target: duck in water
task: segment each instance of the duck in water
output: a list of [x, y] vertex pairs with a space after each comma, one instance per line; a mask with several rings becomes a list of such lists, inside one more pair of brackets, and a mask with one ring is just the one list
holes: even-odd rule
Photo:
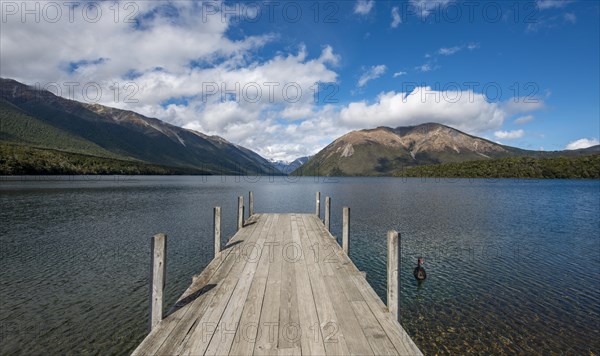
[[426, 278], [426, 273], [423, 267], [422, 268], [423, 262], [423, 258], [419, 257], [418, 260], [418, 264], [413, 273], [415, 278], [419, 281], [425, 280]]

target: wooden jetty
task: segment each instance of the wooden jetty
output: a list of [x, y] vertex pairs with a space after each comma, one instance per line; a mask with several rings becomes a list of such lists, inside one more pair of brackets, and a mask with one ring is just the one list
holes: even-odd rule
[[330, 197], [325, 202], [325, 224], [320, 218], [320, 193], [316, 198], [316, 214], [254, 214], [253, 194], [249, 193], [249, 217], [244, 221], [243, 197], [239, 198], [238, 231], [221, 250], [220, 208], [215, 208], [214, 220], [215, 242], [215, 257], [201, 273], [193, 277], [192, 283], [168, 314], [163, 318], [163, 297], [166, 236], [162, 234], [154, 236], [152, 245], [153, 259], [150, 324], [152, 330], [132, 354], [137, 355], [422, 355], [420, 351], [399, 323], [398, 274], [400, 262], [398, 234], [391, 230], [388, 234], [388, 308], [369, 285], [365, 274], [358, 270], [348, 256], [349, 244], [350, 208], [343, 209], [343, 244], [341, 248], [328, 230], [330, 221]]

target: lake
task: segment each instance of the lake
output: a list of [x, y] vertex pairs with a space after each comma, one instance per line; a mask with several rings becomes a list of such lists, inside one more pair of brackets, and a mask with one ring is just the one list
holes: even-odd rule
[[[151, 235], [164, 231], [169, 237], [165, 306], [170, 307], [191, 282], [192, 275], [201, 271], [213, 258], [212, 207], [222, 206], [223, 236], [234, 234], [238, 196], [254, 191], [256, 212], [314, 212], [315, 191], [332, 198], [332, 234], [340, 238], [342, 206], [352, 207], [350, 257], [385, 302], [386, 280], [386, 231], [396, 228], [402, 238], [401, 323], [424, 353], [476, 353], [579, 354], [600, 353], [600, 181], [484, 179], [321, 178], [255, 177], [5, 177], [0, 180], [0, 354], [122, 354], [131, 352], [148, 332], [148, 300]], [[419, 286], [412, 275], [418, 257], [424, 257], [427, 280]]]

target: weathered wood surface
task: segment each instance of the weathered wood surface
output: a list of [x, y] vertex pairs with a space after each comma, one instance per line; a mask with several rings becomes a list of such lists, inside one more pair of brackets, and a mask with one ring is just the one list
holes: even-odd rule
[[330, 224], [331, 226], [331, 219], [330, 221], [331, 213], [330, 211], [331, 207], [331, 199], [328, 195], [325, 200], [325, 211], [324, 222], [325, 228], [329, 231], [331, 231]]
[[227, 245], [201, 273], [193, 278], [193, 282], [169, 314], [151, 332], [135, 351], [134, 355], [252, 355], [421, 355], [420, 351], [374, 291], [361, 273], [342, 250], [316, 214], [255, 214], [250, 221], [231, 238]]
[[393, 231], [388, 231], [387, 240], [387, 249], [388, 253], [387, 262], [387, 294], [388, 308], [391, 314], [398, 320], [400, 320], [399, 310], [400, 306], [399, 294], [400, 290], [399, 280], [400, 262], [400, 246], [401, 246], [398, 232], [391, 230]]
[[152, 239], [152, 273], [151, 296], [150, 321], [150, 330], [153, 330], [160, 322], [163, 318], [163, 296], [165, 284], [166, 253], [167, 237], [163, 234], [156, 234]]

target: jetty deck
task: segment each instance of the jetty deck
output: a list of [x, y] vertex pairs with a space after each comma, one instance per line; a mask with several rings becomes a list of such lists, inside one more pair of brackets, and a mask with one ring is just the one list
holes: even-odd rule
[[159, 321], [135, 351], [134, 355], [397, 355], [421, 355], [420, 351], [402, 327], [340, 246], [316, 214], [255, 214], [250, 217], [204, 270], [193, 278], [192, 284], [184, 293], [168, 315]]

